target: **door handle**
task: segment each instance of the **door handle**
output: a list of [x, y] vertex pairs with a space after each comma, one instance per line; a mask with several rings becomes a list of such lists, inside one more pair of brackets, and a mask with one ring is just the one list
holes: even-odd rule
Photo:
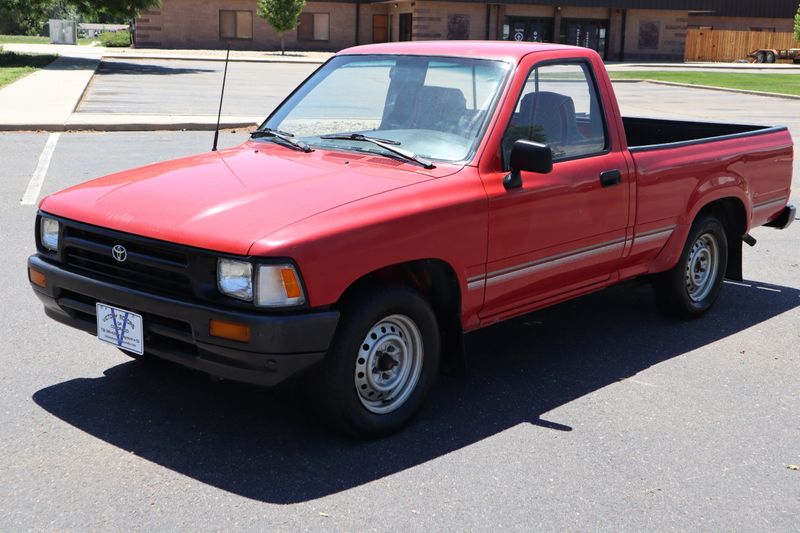
[[600, 175], [600, 182], [602, 187], [607, 187], [615, 185], [621, 183], [621, 175], [620, 171], [615, 169], [603, 172]]

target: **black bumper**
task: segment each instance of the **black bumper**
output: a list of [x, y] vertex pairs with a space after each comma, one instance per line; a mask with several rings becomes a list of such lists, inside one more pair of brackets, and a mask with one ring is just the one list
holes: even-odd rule
[[785, 229], [789, 227], [796, 218], [796, 207], [793, 205], [786, 205], [778, 216], [766, 224], [766, 226], [781, 229]]
[[[43, 302], [47, 316], [67, 325], [96, 334], [96, 303], [100, 302], [135, 312], [144, 317], [144, 348], [146, 353], [223, 378], [262, 385], [274, 385], [320, 361], [330, 345], [339, 317], [338, 311], [325, 311], [278, 315], [245, 312], [157, 295], [86, 277], [69, 271], [34, 254], [28, 260], [28, 266], [46, 274], [46, 289], [31, 283], [36, 295]], [[250, 325], [252, 332], [251, 341], [244, 343], [209, 336], [209, 322], [211, 318]]]

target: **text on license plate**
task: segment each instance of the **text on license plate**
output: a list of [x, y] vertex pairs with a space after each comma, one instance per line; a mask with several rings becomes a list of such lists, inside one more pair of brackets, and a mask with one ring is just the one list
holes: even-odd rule
[[96, 306], [97, 322], [97, 336], [100, 340], [111, 344], [128, 351], [141, 355], [143, 354], [143, 320], [141, 315], [126, 310], [103, 304], [97, 302]]

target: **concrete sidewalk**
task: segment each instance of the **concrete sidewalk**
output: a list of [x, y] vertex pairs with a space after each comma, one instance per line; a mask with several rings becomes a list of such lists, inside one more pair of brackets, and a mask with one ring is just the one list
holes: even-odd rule
[[61, 57], [46, 67], [5, 87], [0, 90], [0, 130], [31, 130], [40, 129], [52, 131], [62, 131], [73, 113], [85, 89], [100, 62], [97, 58]]

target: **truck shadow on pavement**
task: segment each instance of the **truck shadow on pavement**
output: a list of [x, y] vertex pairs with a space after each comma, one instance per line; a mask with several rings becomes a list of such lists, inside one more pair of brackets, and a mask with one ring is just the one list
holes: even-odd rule
[[[466, 377], [442, 377], [417, 419], [401, 433], [373, 442], [354, 442], [329, 433], [319, 425], [296, 388], [269, 390], [232, 383], [211, 383], [204, 376], [166, 363], [127, 362], [108, 369], [103, 377], [75, 379], [39, 390], [32, 398], [39, 406], [71, 425], [124, 450], [209, 485], [256, 500], [282, 504], [308, 501], [372, 482], [455, 451], [520, 424], [534, 424], [546, 431], [570, 431], [570, 427], [544, 413], [658, 364], [724, 338], [800, 306], [800, 290], [762, 284], [747, 286], [727, 284], [716, 306], [708, 315], [691, 322], [676, 322], [658, 315], [647, 287], [609, 290], [521, 317], [469, 335], [467, 341], [469, 371]], [[736, 350], [730, 351], [731, 361], [744, 356]]]

